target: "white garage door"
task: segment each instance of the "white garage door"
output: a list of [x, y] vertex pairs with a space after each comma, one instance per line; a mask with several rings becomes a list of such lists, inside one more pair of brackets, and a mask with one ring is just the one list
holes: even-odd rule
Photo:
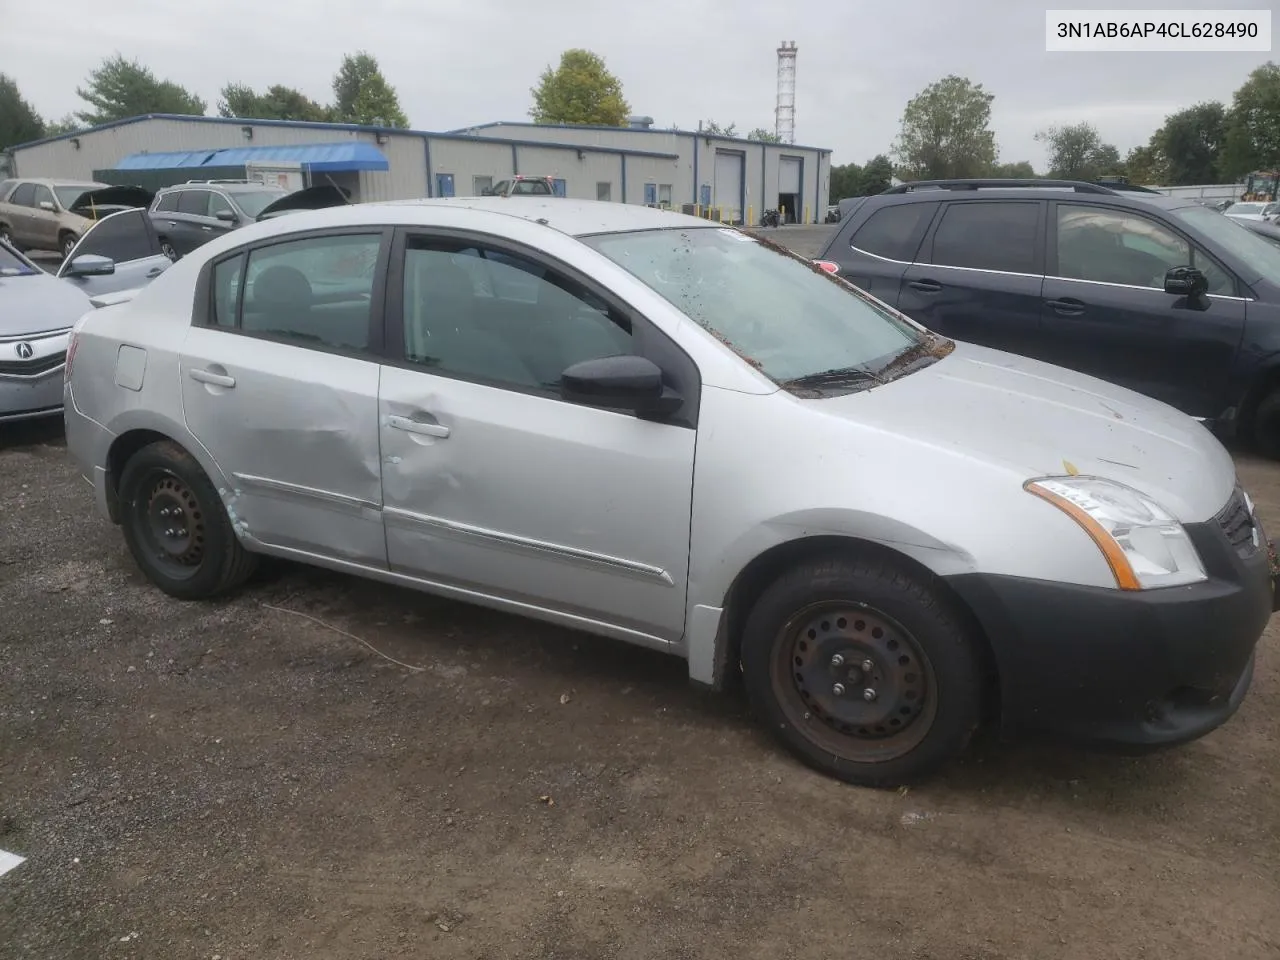
[[717, 150], [715, 158], [713, 206], [723, 208], [725, 220], [742, 221], [743, 173], [743, 153]]
[[778, 193], [783, 194], [801, 194], [802, 159], [797, 157], [782, 157], [780, 161], [779, 174], [779, 184]]

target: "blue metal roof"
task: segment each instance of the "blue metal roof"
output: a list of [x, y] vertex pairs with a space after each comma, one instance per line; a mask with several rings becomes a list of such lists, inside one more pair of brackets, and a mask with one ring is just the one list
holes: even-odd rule
[[241, 147], [198, 151], [132, 154], [121, 159], [114, 169], [120, 170], [165, 169], [200, 167], [240, 167], [250, 163], [297, 162], [312, 172], [386, 171], [390, 166], [384, 154], [373, 145], [362, 141], [298, 145]]

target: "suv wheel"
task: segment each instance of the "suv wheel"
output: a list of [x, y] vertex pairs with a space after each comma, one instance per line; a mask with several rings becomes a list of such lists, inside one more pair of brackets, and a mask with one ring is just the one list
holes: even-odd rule
[[175, 249], [167, 238], [160, 238], [159, 243], [161, 253], [171, 261], [176, 262], [178, 259], [178, 255]]
[[60, 249], [64, 260], [69, 257], [78, 242], [78, 238], [75, 234], [67, 233], [60, 238]]
[[962, 752], [979, 723], [984, 676], [976, 642], [932, 586], [885, 560], [829, 558], [794, 568], [766, 589], [748, 616], [742, 640], [742, 667], [747, 694], [755, 711], [793, 753], [810, 766], [847, 782], [873, 787], [896, 786], [925, 777]]

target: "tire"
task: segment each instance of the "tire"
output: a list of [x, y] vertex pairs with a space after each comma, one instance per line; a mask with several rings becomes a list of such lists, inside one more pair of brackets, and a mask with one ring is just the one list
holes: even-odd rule
[[170, 261], [175, 262], [179, 259], [177, 252], [168, 239], [161, 237], [159, 243], [161, 253], [167, 257]]
[[1257, 452], [1270, 459], [1280, 459], [1280, 389], [1273, 391], [1262, 399], [1254, 410], [1252, 421], [1252, 439]]
[[210, 599], [239, 587], [252, 575], [258, 559], [241, 545], [215, 487], [194, 458], [174, 442], [160, 441], [141, 448], [126, 463], [119, 482], [122, 530], [132, 556], [148, 579], [167, 594], [182, 600]]
[[747, 617], [740, 648], [744, 683], [752, 708], [791, 752], [811, 767], [848, 783], [871, 787], [894, 787], [925, 778], [963, 753], [981, 718], [984, 673], [979, 644], [932, 586], [891, 563], [877, 559], [828, 558], [802, 565], [784, 574], [765, 590]]
[[70, 255], [77, 243], [79, 238], [73, 234], [67, 233], [60, 238], [60, 250], [64, 260], [70, 257]]

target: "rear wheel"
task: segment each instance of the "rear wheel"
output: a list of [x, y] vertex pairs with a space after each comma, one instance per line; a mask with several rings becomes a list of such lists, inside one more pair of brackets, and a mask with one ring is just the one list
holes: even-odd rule
[[165, 440], [143, 447], [127, 461], [119, 483], [123, 533], [133, 557], [149, 580], [169, 595], [182, 599], [207, 599], [242, 585], [255, 568], [256, 557], [242, 547], [234, 532], [226, 510], [213, 485], [195, 459], [178, 445]]
[[1280, 459], [1280, 388], [1265, 396], [1255, 409], [1252, 420], [1252, 439], [1257, 450], [1263, 455], [1272, 459]]
[[932, 585], [886, 561], [833, 558], [803, 565], [784, 575], [765, 590], [747, 620], [742, 647], [744, 681], [754, 709], [791, 751], [811, 766], [847, 782], [867, 786], [895, 786], [925, 777], [962, 752], [979, 723], [982, 693], [982, 667], [977, 644]]

